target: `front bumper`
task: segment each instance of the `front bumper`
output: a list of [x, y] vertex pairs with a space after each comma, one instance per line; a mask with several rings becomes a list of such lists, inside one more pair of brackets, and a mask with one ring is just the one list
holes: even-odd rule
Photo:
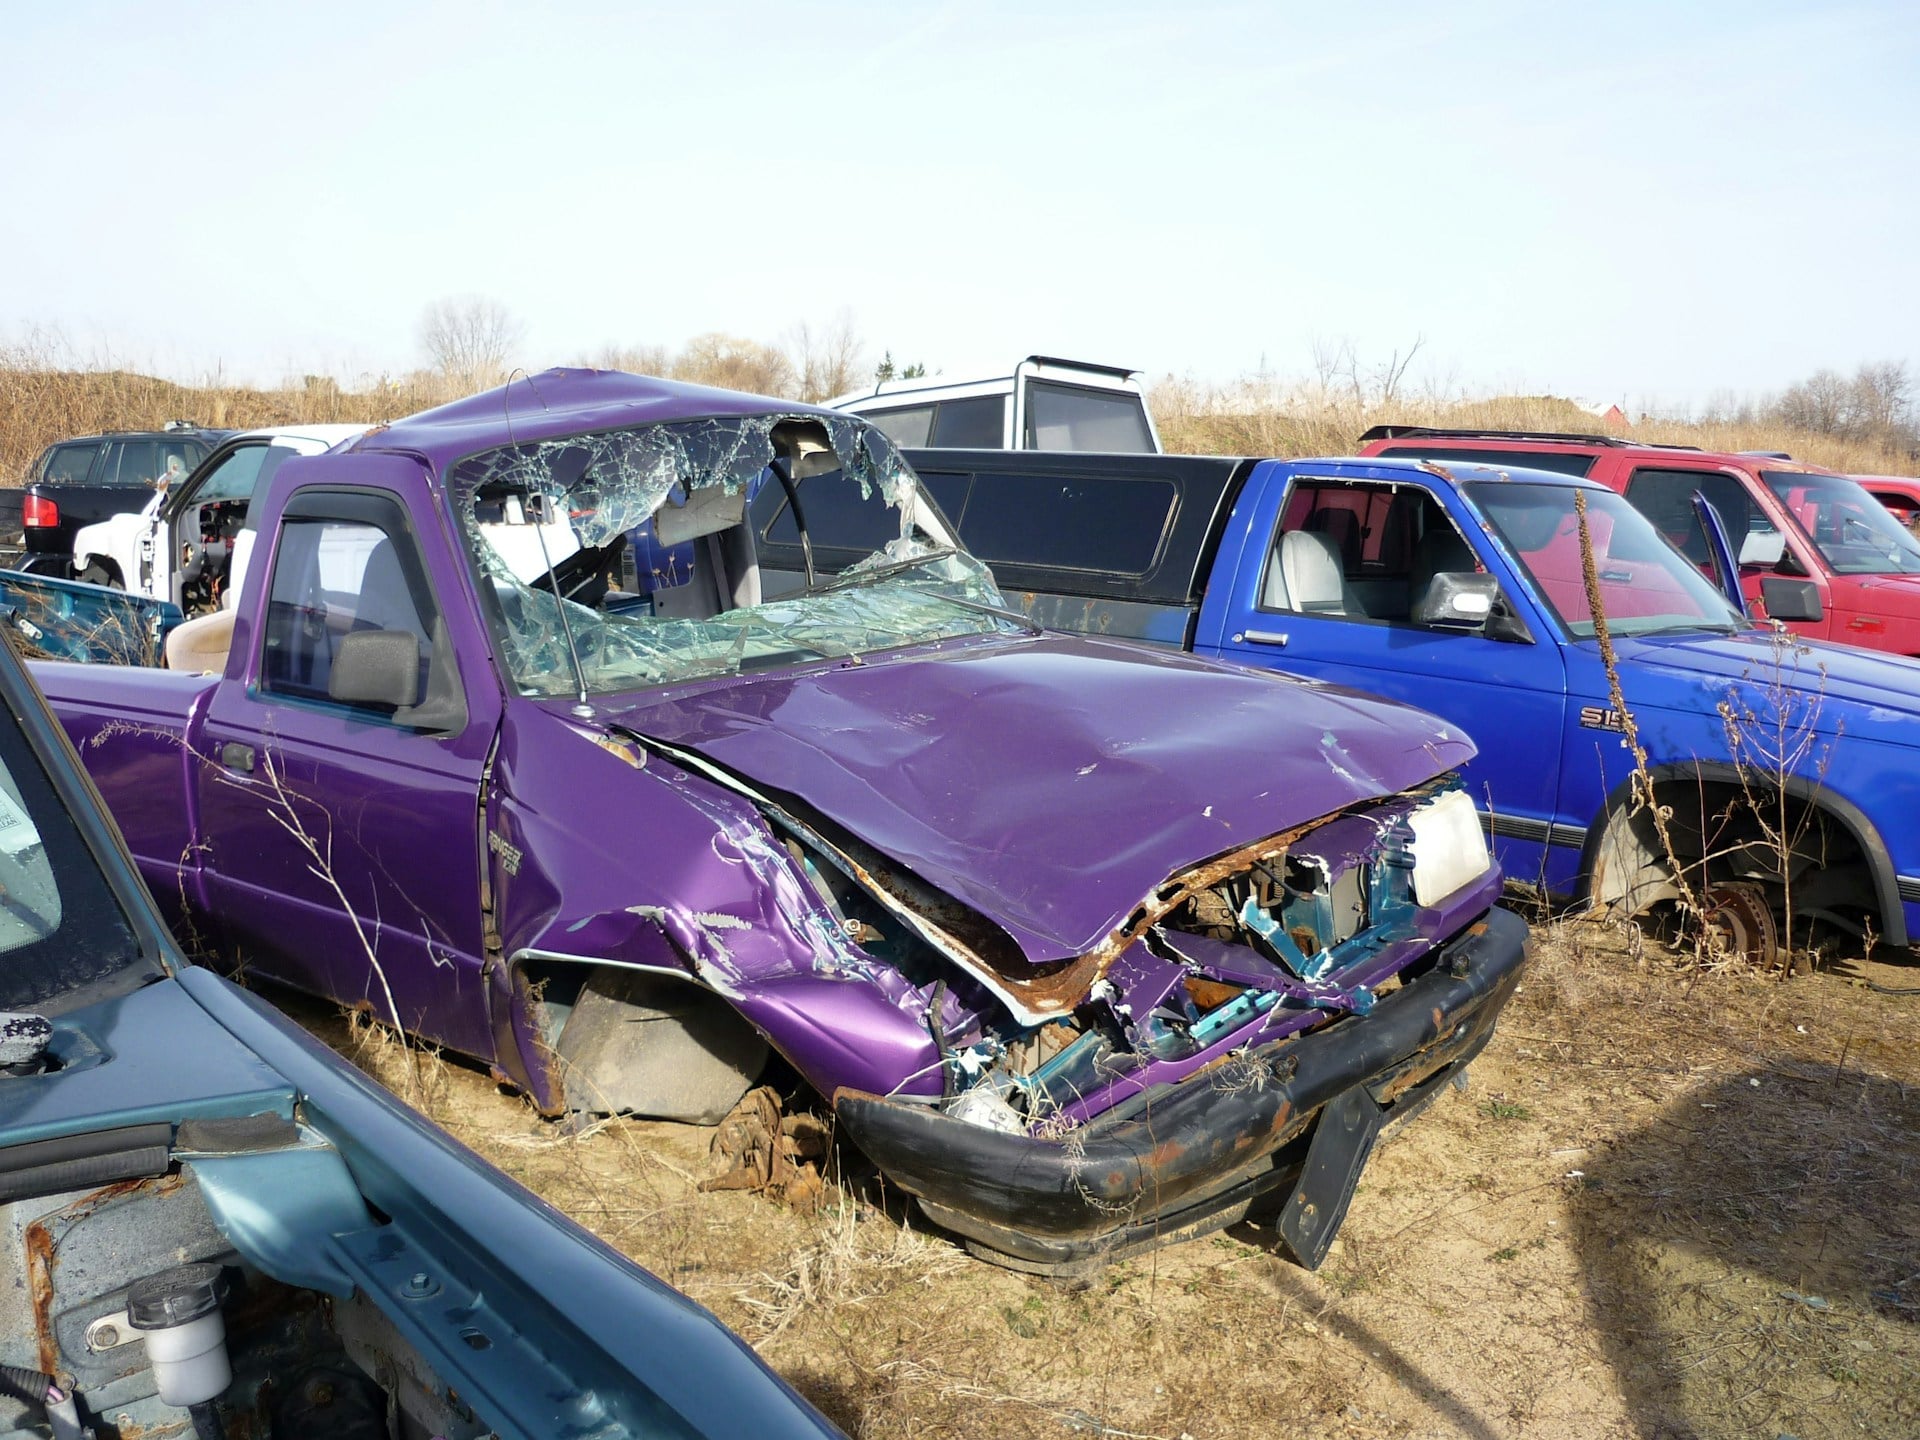
[[[1482, 1050], [1524, 966], [1527, 928], [1520, 918], [1496, 906], [1444, 946], [1431, 969], [1384, 997], [1367, 1016], [1348, 1016], [1311, 1032], [1237, 1055], [1172, 1087], [1137, 1097], [1056, 1141], [990, 1130], [926, 1107], [843, 1089], [833, 1103], [847, 1135], [935, 1221], [959, 1234], [984, 1258], [1043, 1273], [1067, 1271], [1235, 1222], [1275, 1192], [1324, 1217], [1304, 1262], [1315, 1265], [1337, 1227], [1378, 1126], [1409, 1115]], [[1343, 1118], [1358, 1105], [1376, 1118], [1345, 1139], [1318, 1124], [1323, 1108], [1338, 1100]]]

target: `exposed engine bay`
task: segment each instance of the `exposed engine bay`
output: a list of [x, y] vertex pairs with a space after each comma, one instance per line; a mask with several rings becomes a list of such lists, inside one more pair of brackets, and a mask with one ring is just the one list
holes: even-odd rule
[[[0, 1203], [0, 1436], [7, 1440], [128, 1440], [175, 1436], [259, 1440], [404, 1440], [485, 1435], [490, 1428], [438, 1379], [382, 1313], [357, 1291], [346, 1300], [276, 1282], [245, 1262], [220, 1234], [189, 1160], [170, 1174]], [[31, 1174], [12, 1169], [0, 1175], [0, 1196], [16, 1193]], [[423, 1302], [441, 1288], [423, 1276]], [[488, 1342], [474, 1330], [475, 1349]]]

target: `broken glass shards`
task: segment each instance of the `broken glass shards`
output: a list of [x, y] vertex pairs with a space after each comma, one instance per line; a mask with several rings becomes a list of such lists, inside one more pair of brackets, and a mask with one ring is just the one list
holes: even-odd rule
[[[853, 417], [777, 414], [677, 422], [497, 447], [454, 466], [449, 489], [483, 589], [495, 602], [502, 655], [518, 689], [529, 694], [604, 693], [1017, 628], [984, 566], [963, 552], [919, 500], [918, 481], [883, 434]], [[804, 491], [827, 516], [860, 515], [857, 530], [878, 550], [801, 593], [763, 601], [747, 507], [761, 487], [777, 485], [788, 499]], [[675, 584], [655, 583], [638, 595], [616, 589], [630, 535], [641, 528], [651, 548], [680, 554]]]

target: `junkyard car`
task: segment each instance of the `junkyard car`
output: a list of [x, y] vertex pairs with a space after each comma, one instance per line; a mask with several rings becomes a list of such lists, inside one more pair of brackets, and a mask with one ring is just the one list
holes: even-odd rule
[[837, 1433], [706, 1312], [640, 1270], [428, 1125], [245, 991], [181, 959], [69, 746], [6, 645], [0, 644], [0, 1417], [4, 1440], [194, 1436], [287, 1440], [390, 1440], [394, 1437], [828, 1436]]
[[[1449, 777], [1474, 751], [1459, 731], [1399, 704], [1113, 642], [1040, 633], [1009, 611], [879, 430], [836, 412], [603, 372], [558, 371], [397, 423], [324, 456], [287, 460], [264, 496], [258, 553], [236, 609], [186, 623], [169, 639], [169, 660], [214, 674], [49, 664], [40, 675], [158, 896], [259, 973], [355, 1004], [494, 1068], [546, 1110], [621, 1110], [710, 1122], [725, 1116], [774, 1048], [834, 1107], [844, 1133], [931, 1215], [998, 1259], [1046, 1270], [1275, 1206], [1289, 1244], [1311, 1264], [1325, 1252], [1379, 1126], [1417, 1107], [1482, 1047], [1522, 965], [1524, 925], [1493, 905], [1501, 886], [1468, 800]], [[756, 482], [796, 493], [865, 507], [890, 530], [879, 550], [765, 601], [744, 506]], [[689, 581], [642, 598], [610, 589], [627, 533], [647, 519], [662, 543], [697, 548]]]
[[117, 513], [78, 530], [72, 539], [74, 573], [79, 579], [169, 601], [190, 615], [233, 603], [254, 537], [248, 518], [253, 499], [287, 457], [322, 453], [329, 447], [364, 432], [366, 425], [305, 424], [247, 431], [227, 438], [186, 476], [156, 492], [141, 511]]

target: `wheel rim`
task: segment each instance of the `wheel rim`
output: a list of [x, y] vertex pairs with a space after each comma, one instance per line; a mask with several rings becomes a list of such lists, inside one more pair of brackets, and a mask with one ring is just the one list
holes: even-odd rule
[[1762, 888], [1749, 882], [1725, 882], [1709, 886], [1702, 898], [1703, 918], [1708, 931], [1717, 938], [1725, 954], [1741, 958], [1759, 968], [1771, 968], [1783, 959], [1772, 909]]

